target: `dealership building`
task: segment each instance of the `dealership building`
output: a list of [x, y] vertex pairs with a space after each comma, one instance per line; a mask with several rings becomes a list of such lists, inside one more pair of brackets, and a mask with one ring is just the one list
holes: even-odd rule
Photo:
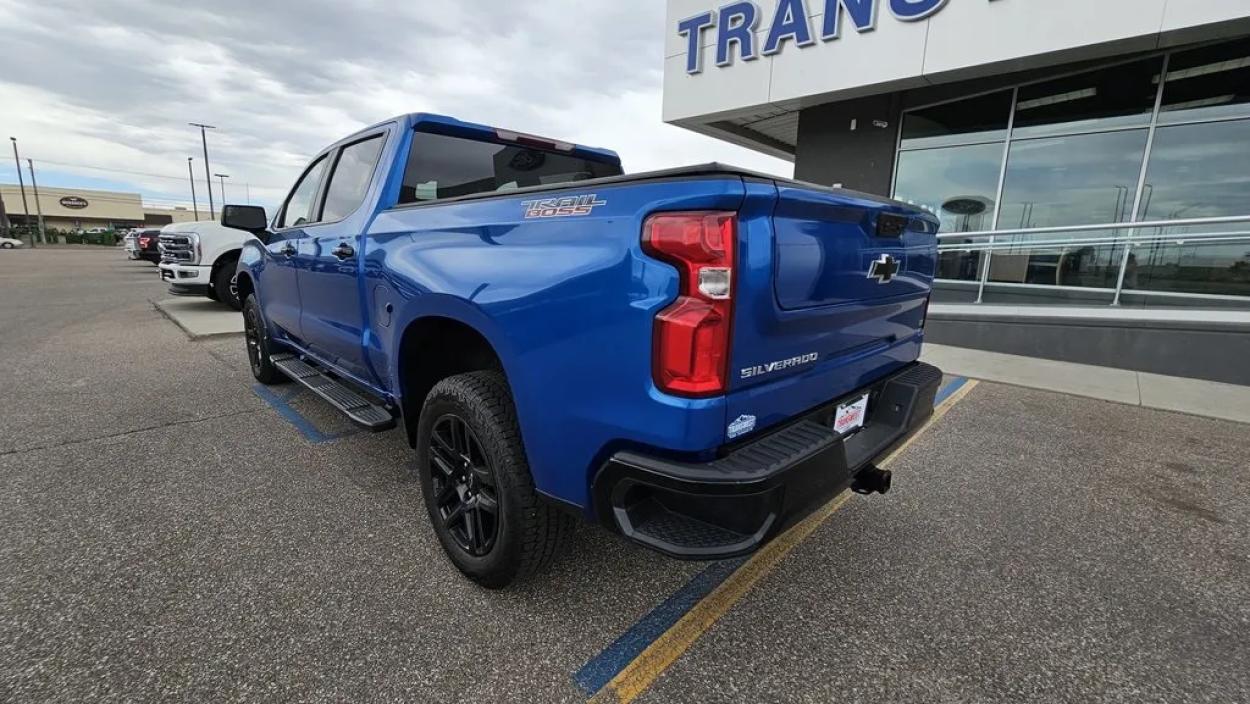
[[[118, 192], [101, 190], [39, 187], [37, 202], [34, 189], [29, 182], [23, 186], [19, 184], [0, 184], [0, 218], [6, 219], [8, 225], [21, 226], [28, 220], [32, 227], [38, 223], [38, 214], [42, 212], [45, 228], [61, 231], [74, 231], [98, 228], [118, 230], [142, 226], [156, 227], [177, 222], [195, 221], [196, 217], [192, 209], [179, 207], [165, 208], [145, 205], [139, 193]], [[199, 214], [206, 220], [209, 213], [205, 210]]]
[[943, 222], [929, 335], [931, 341], [1027, 355], [1250, 384], [1250, 0], [763, 0], [720, 3], [703, 0], [668, 0], [663, 119], [688, 129], [793, 161], [797, 179], [891, 196], [929, 210]]

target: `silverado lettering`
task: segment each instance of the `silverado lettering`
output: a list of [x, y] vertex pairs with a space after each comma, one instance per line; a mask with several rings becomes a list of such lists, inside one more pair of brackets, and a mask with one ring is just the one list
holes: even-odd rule
[[799, 366], [813, 362], [819, 357], [819, 353], [810, 353], [776, 361], [763, 365], [758, 365], [741, 369], [740, 374], [741, 378], [749, 378]]

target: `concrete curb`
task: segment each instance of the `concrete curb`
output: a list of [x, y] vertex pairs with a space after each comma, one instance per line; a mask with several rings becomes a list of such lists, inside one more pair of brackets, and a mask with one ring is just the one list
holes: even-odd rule
[[239, 335], [243, 333], [242, 314], [207, 299], [187, 298], [175, 298], [151, 302], [154, 308], [178, 327], [192, 340]]
[[1007, 384], [1099, 399], [1125, 404], [1250, 424], [1250, 387], [1202, 380], [1153, 374], [1128, 370], [1058, 361], [926, 343], [921, 358], [940, 367], [945, 373]]

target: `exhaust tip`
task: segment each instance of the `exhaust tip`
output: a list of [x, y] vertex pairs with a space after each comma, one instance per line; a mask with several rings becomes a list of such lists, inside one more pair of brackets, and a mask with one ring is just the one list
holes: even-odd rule
[[854, 492], [865, 495], [874, 493], [885, 494], [890, 490], [892, 483], [892, 472], [888, 470], [883, 470], [875, 466], [869, 466], [859, 472], [856, 476], [851, 487]]

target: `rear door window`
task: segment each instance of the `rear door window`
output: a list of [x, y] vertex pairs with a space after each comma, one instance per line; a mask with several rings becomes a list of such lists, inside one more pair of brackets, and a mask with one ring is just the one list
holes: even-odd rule
[[400, 194], [399, 203], [412, 203], [528, 187], [573, 182], [622, 174], [619, 163], [598, 161], [556, 151], [515, 144], [497, 143], [418, 131], [413, 137]]
[[332, 222], [340, 220], [351, 214], [361, 205], [370, 184], [383, 141], [380, 134], [342, 147], [327, 188], [320, 222]]

